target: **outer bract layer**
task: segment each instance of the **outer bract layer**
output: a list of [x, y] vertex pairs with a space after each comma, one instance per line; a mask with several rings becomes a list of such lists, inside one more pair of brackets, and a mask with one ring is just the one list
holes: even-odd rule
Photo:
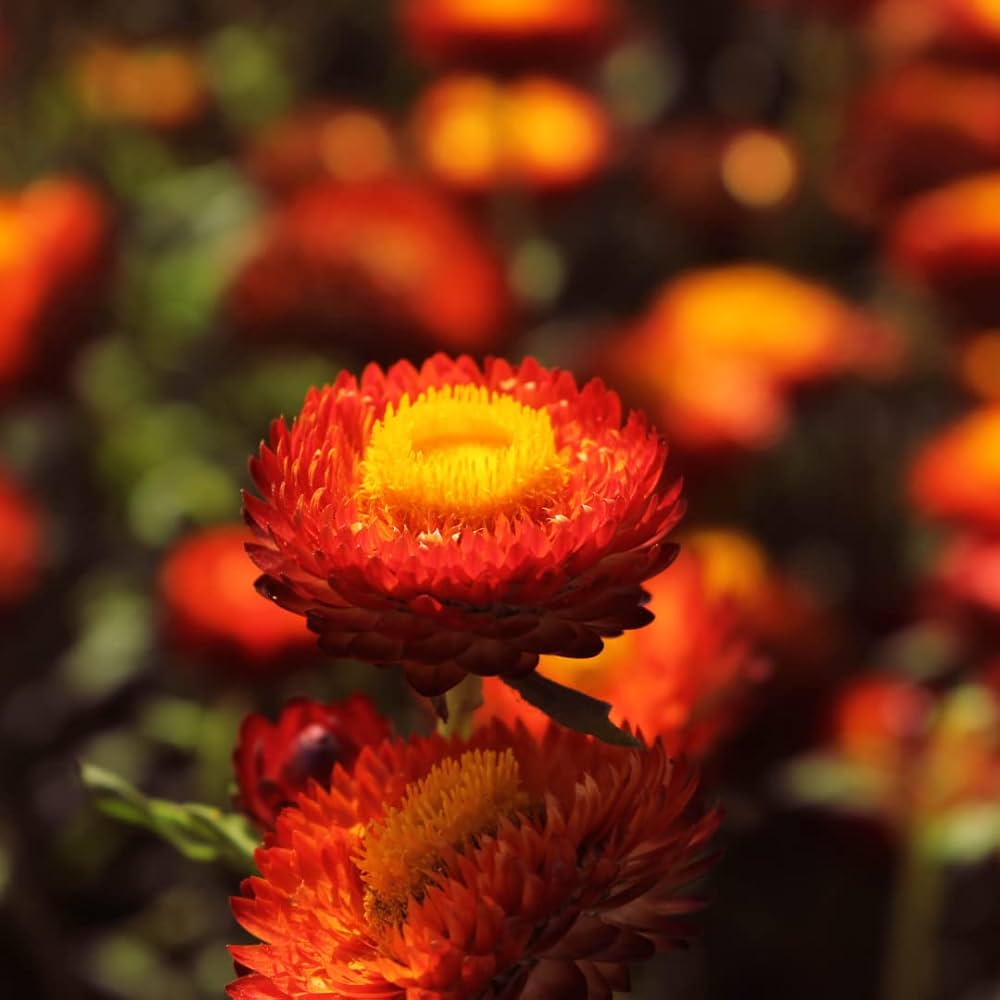
[[287, 703], [274, 723], [262, 715], [254, 713], [243, 719], [233, 759], [239, 791], [236, 797], [236, 805], [264, 829], [272, 828], [279, 812], [313, 781], [327, 787], [334, 764], [351, 767], [364, 746], [380, 742], [391, 734], [389, 726], [365, 696], [355, 695], [343, 701], [327, 704], [297, 697]]
[[496, 724], [465, 743], [435, 736], [365, 748], [351, 771], [335, 768], [329, 792], [315, 784], [279, 817], [274, 838], [256, 856], [262, 877], [250, 879], [233, 905], [238, 921], [264, 943], [230, 948], [249, 973], [228, 987], [232, 1000], [286, 1000], [306, 998], [420, 998], [424, 1000], [536, 997], [603, 998], [628, 987], [627, 964], [686, 936], [677, 918], [699, 907], [682, 889], [706, 866], [705, 849], [719, 818], [693, 803], [696, 781], [689, 769], [668, 760], [660, 743], [643, 751], [615, 748], [553, 725], [536, 741], [522, 726], [513, 732]]
[[370, 365], [359, 380], [344, 372], [333, 385], [311, 392], [292, 427], [278, 420], [250, 469], [263, 499], [245, 497], [245, 514], [260, 540], [247, 549], [264, 574], [257, 586], [284, 608], [306, 616], [327, 652], [383, 665], [402, 664], [414, 688], [428, 695], [446, 691], [469, 673], [513, 675], [531, 672], [544, 652], [580, 658], [598, 654], [605, 638], [650, 622], [641, 583], [667, 566], [677, 550], [664, 539], [681, 515], [680, 486], [665, 476], [666, 444], [636, 412], [623, 421], [619, 398], [596, 380], [579, 389], [569, 373], [544, 369], [531, 359], [516, 367], [494, 358], [481, 369], [472, 361], [436, 355], [418, 370], [404, 362], [384, 371]]

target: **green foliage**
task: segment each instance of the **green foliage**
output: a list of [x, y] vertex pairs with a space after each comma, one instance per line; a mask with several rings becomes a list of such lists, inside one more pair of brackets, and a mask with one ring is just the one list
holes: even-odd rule
[[503, 677], [502, 679], [526, 701], [566, 727], [592, 735], [610, 744], [633, 747], [641, 745], [635, 737], [614, 725], [609, 718], [612, 704], [589, 696], [544, 677], [535, 671], [523, 677]]
[[104, 769], [88, 763], [81, 763], [81, 779], [93, 797], [96, 805], [103, 813], [122, 822], [144, 827], [160, 835], [188, 859], [203, 862], [222, 861], [244, 872], [253, 870], [253, 854], [260, 841], [250, 823], [243, 817], [200, 803], [179, 803], [148, 797], [120, 777]]

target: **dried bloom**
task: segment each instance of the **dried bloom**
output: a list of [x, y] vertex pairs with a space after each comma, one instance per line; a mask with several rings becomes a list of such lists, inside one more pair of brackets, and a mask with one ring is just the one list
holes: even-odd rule
[[379, 743], [390, 736], [390, 724], [377, 713], [369, 699], [361, 695], [354, 695], [343, 701], [326, 704], [302, 698], [293, 699], [287, 703], [274, 723], [261, 714], [250, 714], [242, 723], [233, 759], [238, 789], [235, 801], [238, 808], [265, 830], [273, 829], [278, 814], [314, 781], [327, 789], [335, 763], [350, 770], [362, 748]]
[[233, 317], [244, 330], [288, 336], [290, 330], [329, 340], [330, 336], [351, 337], [371, 354], [404, 345], [411, 353], [416, 345], [482, 352], [498, 346], [510, 307], [500, 259], [481, 235], [453, 207], [430, 190], [400, 179], [343, 185], [323, 182], [303, 188], [275, 212], [262, 231], [260, 246], [239, 275], [229, 297]]
[[98, 272], [106, 240], [106, 212], [94, 190], [74, 179], [53, 177], [39, 180], [16, 192], [0, 192], [0, 386], [15, 382], [39, 364], [48, 347], [58, 347], [65, 354], [64, 336], [78, 326], [80, 313], [85, 313], [100, 285]]
[[648, 750], [624, 750], [552, 725], [540, 738], [495, 724], [464, 743], [434, 736], [364, 748], [352, 770], [335, 767], [329, 792], [314, 785], [279, 817], [274, 837], [256, 854], [261, 877], [249, 879], [233, 906], [237, 919], [264, 943], [229, 949], [250, 973], [228, 986], [232, 1000], [289, 1000], [310, 997], [421, 997], [425, 1000], [471, 1000], [478, 997], [604, 997], [628, 987], [627, 963], [682, 940], [686, 931], [677, 918], [699, 907], [682, 888], [707, 867], [706, 847], [719, 819], [694, 803], [696, 781], [688, 767], [669, 761], [659, 743]]
[[1000, 76], [984, 70], [924, 60], [906, 64], [865, 86], [854, 99], [832, 177], [836, 202], [852, 216], [874, 222], [897, 209], [904, 200], [969, 173], [1000, 167]]
[[949, 542], [938, 556], [933, 572], [933, 582], [950, 599], [993, 620], [994, 624], [1000, 626], [1000, 537], [971, 534], [957, 536]]
[[479, 193], [506, 185], [550, 191], [574, 186], [593, 178], [605, 165], [609, 157], [610, 125], [602, 106], [585, 92], [550, 77], [527, 77], [507, 84], [480, 75], [455, 75], [441, 78], [424, 93], [416, 105], [412, 126], [416, 147], [424, 166], [436, 179], [458, 190]]
[[309, 392], [302, 412], [290, 428], [280, 419], [250, 470], [263, 499], [245, 497], [245, 514], [260, 540], [247, 550], [265, 575], [258, 585], [280, 605], [306, 616], [327, 652], [383, 664], [403, 664], [411, 683], [425, 695], [446, 691], [469, 673], [511, 675], [532, 672], [543, 652], [585, 658], [600, 652], [603, 638], [649, 623], [641, 582], [665, 568], [676, 551], [664, 538], [680, 517], [679, 489], [665, 474], [666, 444], [636, 412], [623, 421], [619, 399], [595, 379], [580, 390], [567, 372], [543, 369], [531, 358], [516, 367], [492, 358], [481, 370], [471, 359], [436, 355], [418, 370], [404, 361], [384, 372], [372, 364], [359, 381], [345, 371], [333, 385]]
[[308, 184], [326, 179], [346, 183], [373, 181], [393, 174], [399, 158], [395, 139], [388, 123], [379, 114], [359, 107], [317, 105], [304, 108], [267, 125], [255, 139], [246, 157], [248, 170], [260, 185], [280, 195], [286, 195]]
[[415, 53], [430, 60], [499, 60], [525, 63], [592, 55], [605, 45], [617, 18], [613, 0], [400, 0], [400, 26]]
[[729, 604], [734, 610], [741, 628], [762, 648], [779, 660], [807, 666], [817, 663], [829, 655], [835, 641], [835, 629], [829, 613], [820, 600], [803, 582], [780, 571], [759, 543], [749, 535], [732, 529], [703, 527], [685, 535], [683, 544], [699, 561], [707, 594], [712, 602]]
[[969, 337], [959, 348], [957, 363], [959, 379], [968, 390], [984, 400], [1000, 403], [1000, 329], [981, 332]]
[[688, 448], [761, 447], [771, 442], [782, 432], [787, 418], [785, 398], [791, 387], [852, 370], [889, 371], [899, 350], [896, 338], [825, 288], [774, 268], [756, 264], [691, 272], [666, 284], [635, 329], [611, 347], [607, 361], [617, 377], [657, 410], [664, 425]]
[[0, 586], [0, 608], [9, 606], [19, 601], [33, 589], [39, 577], [42, 542], [42, 525], [40, 515], [35, 505], [5, 473], [0, 471]]
[[[667, 746], [697, 756], [711, 752], [738, 720], [750, 688], [765, 672], [763, 662], [754, 656], [737, 626], [737, 610], [731, 602], [709, 595], [699, 559], [683, 550], [672, 568], [645, 584], [651, 595], [649, 607], [656, 617], [648, 627], [609, 641], [598, 657], [580, 662], [549, 655], [540, 659], [539, 672], [551, 679], [612, 703], [611, 720], [662, 738]], [[512, 725], [520, 718], [536, 734], [548, 724], [545, 716], [522, 701], [509, 687], [489, 677], [484, 684], [484, 703], [480, 718], [498, 717]]]
[[245, 545], [253, 539], [245, 526], [237, 524], [204, 529], [181, 540], [167, 555], [160, 569], [159, 584], [166, 636], [178, 649], [215, 660], [216, 665], [265, 670], [303, 660], [313, 646], [312, 637], [301, 621], [282, 612], [257, 594], [253, 586], [257, 575], [246, 559]]
[[959, 311], [987, 322], [1000, 320], [1000, 297], [995, 293], [1000, 279], [1000, 171], [963, 178], [914, 199], [899, 213], [888, 235], [887, 251], [890, 262], [901, 275], [926, 286], [943, 297]]
[[91, 115], [105, 119], [135, 122], [151, 127], [168, 129], [188, 124], [202, 114], [208, 103], [208, 89], [203, 68], [196, 51], [181, 45], [165, 45], [130, 47], [105, 42], [93, 45], [78, 57], [73, 68], [76, 89], [84, 106]]
[[909, 474], [909, 491], [913, 504], [924, 516], [955, 521], [989, 531], [1000, 529], [1000, 405], [988, 405], [979, 408], [925, 442], [912, 463]]

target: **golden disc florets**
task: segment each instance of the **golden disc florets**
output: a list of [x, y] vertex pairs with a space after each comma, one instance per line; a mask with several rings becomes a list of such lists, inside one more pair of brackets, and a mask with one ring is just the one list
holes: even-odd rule
[[371, 923], [397, 922], [405, 916], [408, 901], [433, 879], [446, 851], [462, 846], [478, 835], [495, 832], [500, 819], [515, 812], [526, 801], [520, 787], [519, 767], [511, 749], [500, 752], [492, 750], [471, 750], [456, 758], [446, 758], [434, 766], [422, 780], [409, 784], [400, 807], [388, 810], [380, 822], [370, 825], [356, 862], [366, 884], [365, 912]]
[[479, 521], [499, 513], [512, 513], [544, 503], [563, 483], [568, 473], [557, 451], [549, 411], [526, 406], [511, 397], [474, 385], [447, 386], [429, 389], [412, 402], [406, 395], [373, 427], [362, 465], [362, 491], [374, 503], [381, 503], [403, 523], [422, 527], [455, 519], [458, 523]]

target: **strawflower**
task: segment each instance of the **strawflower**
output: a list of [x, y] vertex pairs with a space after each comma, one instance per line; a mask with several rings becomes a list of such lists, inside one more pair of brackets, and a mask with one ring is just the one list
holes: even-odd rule
[[421, 97], [415, 107], [412, 126], [416, 149], [426, 169], [440, 182], [465, 192], [483, 192], [506, 185], [550, 191], [576, 186], [596, 176], [609, 160], [610, 124], [602, 106], [585, 92], [553, 78], [535, 76], [502, 83], [485, 76], [458, 74], [437, 80]]
[[904, 200], [967, 174], [1000, 167], [1000, 77], [995, 72], [920, 59], [884, 74], [860, 90], [852, 103], [832, 178], [837, 205], [864, 221], [877, 221], [896, 210]]
[[309, 391], [302, 412], [290, 427], [279, 419], [250, 469], [261, 497], [245, 496], [245, 514], [259, 540], [247, 550], [265, 575], [258, 585], [279, 604], [307, 617], [327, 652], [385, 665], [402, 664], [413, 687], [427, 695], [446, 691], [469, 674], [522, 675], [533, 671], [542, 653], [588, 658], [602, 650], [602, 639], [649, 622], [641, 583], [666, 567], [676, 548], [664, 540], [681, 515], [680, 486], [665, 473], [666, 444], [637, 412], [624, 419], [618, 397], [595, 380], [580, 388], [566, 371], [544, 369], [531, 358], [516, 366], [492, 358], [481, 368], [470, 359], [436, 355], [418, 370], [404, 361], [384, 371], [371, 364], [359, 380], [345, 371], [333, 385]]
[[227, 988], [232, 1000], [371, 997], [458, 1000], [542, 997], [605, 998], [628, 987], [628, 963], [683, 940], [687, 931], [678, 918], [699, 907], [683, 888], [707, 866], [706, 848], [719, 817], [695, 804], [696, 779], [686, 765], [668, 760], [660, 743], [644, 750], [615, 748], [553, 725], [539, 738], [495, 724], [466, 742], [435, 737], [386, 742], [363, 750], [352, 769], [334, 768], [329, 792], [314, 785], [279, 816], [274, 837], [256, 855], [261, 876], [249, 879], [233, 906], [238, 921], [264, 943], [229, 949], [248, 973]]
[[0, 471], [0, 587], [0, 607], [10, 606], [25, 597], [35, 585], [40, 574], [40, 560], [42, 544], [42, 523], [40, 514], [35, 504], [13, 480]]
[[1000, 403], [980, 407], [926, 441], [913, 460], [909, 472], [909, 491], [911, 499], [918, 511], [928, 517], [956, 522], [988, 531], [1000, 530]]
[[80, 319], [95, 298], [101, 284], [99, 273], [107, 238], [106, 210], [96, 192], [83, 182], [67, 177], [48, 177], [35, 181], [19, 191], [0, 191], [0, 386], [15, 382], [40, 365], [49, 347], [65, 356], [67, 335], [78, 328]]
[[278, 814], [314, 781], [327, 788], [335, 763], [350, 770], [364, 746], [379, 743], [390, 736], [390, 727], [364, 695], [354, 695], [343, 701], [328, 704], [297, 697], [286, 704], [275, 722], [260, 714], [250, 714], [242, 722], [233, 759], [238, 790], [235, 805], [265, 831], [273, 828]]
[[399, 161], [396, 141], [389, 125], [381, 116], [365, 108], [319, 104], [300, 109], [267, 125], [255, 138], [245, 158], [248, 171], [260, 185], [279, 195], [286, 195], [310, 183], [326, 179], [347, 183], [370, 181], [385, 177], [393, 173]]
[[245, 265], [229, 294], [232, 314], [238, 325], [248, 333], [286, 337], [291, 333], [308, 334], [316, 338], [352, 338], [371, 355], [428, 347], [483, 352], [498, 346], [511, 306], [499, 257], [481, 232], [433, 191], [408, 180], [386, 178], [346, 185], [330, 182], [311, 184], [298, 191], [265, 222], [257, 249]]
[[[765, 663], [755, 655], [738, 627], [739, 612], [732, 602], [708, 593], [704, 568], [698, 558], [683, 549], [673, 567], [645, 584], [651, 595], [649, 607], [656, 619], [647, 627], [608, 641], [603, 651], [591, 660], [575, 661], [553, 656], [543, 657], [538, 667], [540, 674], [613, 704], [611, 720], [662, 738], [667, 746], [698, 757], [707, 754], [732, 730], [753, 686], [765, 674]], [[533, 733], [541, 732], [547, 723], [545, 715], [523, 702], [512, 690], [491, 677], [484, 682], [484, 703], [480, 718], [498, 717], [512, 725], [520, 718]]]
[[401, 28], [414, 52], [425, 59], [471, 61], [498, 59], [522, 63], [590, 56], [605, 45], [618, 18], [613, 0], [400, 0], [398, 8]]
[[867, 807], [876, 811], [894, 826], [905, 828], [928, 817], [939, 816], [964, 804], [996, 802], [1000, 793], [1000, 703], [987, 684], [967, 683], [937, 697], [906, 678], [872, 675], [850, 684], [836, 699], [832, 715], [831, 750], [856, 770]]
[[222, 667], [267, 671], [305, 659], [313, 646], [312, 637], [302, 622], [280, 611], [253, 591], [256, 575], [245, 556], [245, 546], [253, 537], [242, 524], [205, 528], [182, 539], [167, 553], [159, 571], [159, 587], [166, 638], [176, 648]]
[[913, 199], [898, 215], [887, 237], [887, 258], [899, 274], [930, 289], [941, 296], [963, 314], [988, 323], [1000, 319], [1000, 297], [995, 293], [1000, 279], [1000, 170], [966, 177]]
[[764, 447], [780, 436], [787, 422], [786, 394], [794, 387], [848, 371], [891, 372], [899, 347], [894, 335], [824, 287], [775, 268], [762, 265], [740, 265], [691, 272], [665, 284], [635, 328], [611, 346], [606, 361], [618, 380], [650, 403], [667, 429], [688, 449]]

